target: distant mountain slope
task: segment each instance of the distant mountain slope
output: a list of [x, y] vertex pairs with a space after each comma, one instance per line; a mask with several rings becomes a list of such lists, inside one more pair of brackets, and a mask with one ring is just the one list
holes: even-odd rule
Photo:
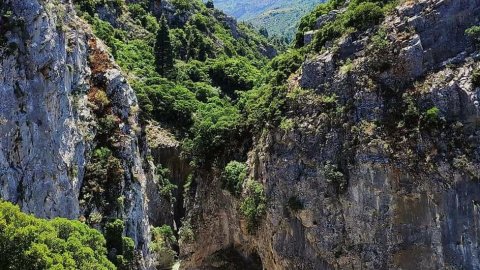
[[270, 35], [287, 36], [291, 39], [296, 29], [297, 23], [300, 19], [303, 16], [313, 9], [317, 4], [324, 2], [324, 0], [240, 0], [214, 0], [215, 6], [240, 20], [250, 22], [257, 27], [265, 27], [268, 31]]

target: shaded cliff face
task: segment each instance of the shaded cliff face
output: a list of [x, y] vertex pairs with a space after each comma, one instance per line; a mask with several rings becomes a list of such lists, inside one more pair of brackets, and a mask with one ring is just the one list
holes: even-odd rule
[[[135, 95], [102, 43], [94, 37], [89, 27], [75, 15], [71, 1], [2, 1], [2, 38], [5, 42], [0, 45], [0, 172], [0, 198], [19, 204], [22, 210], [40, 217], [50, 218], [59, 216], [73, 219], [84, 218], [94, 227], [116, 217], [125, 220], [126, 235], [133, 238], [138, 248], [147, 254], [147, 244], [150, 240], [148, 200], [145, 191], [153, 182], [154, 175], [150, 166], [145, 162], [146, 144], [140, 134], [141, 129], [138, 119], [138, 107]], [[109, 154], [114, 165], [110, 165], [105, 173], [99, 172], [95, 156]], [[152, 196], [151, 200], [160, 200], [157, 196]]]
[[290, 78], [285, 117], [290, 125], [265, 131], [257, 138], [249, 157], [250, 176], [263, 184], [267, 200], [267, 211], [254, 235], [247, 233], [244, 219], [239, 212], [239, 200], [223, 189], [218, 176], [207, 175], [198, 180], [196, 202], [189, 214], [196, 240], [183, 242], [181, 248], [187, 269], [216, 269], [222, 260], [216, 254], [233, 248], [241, 254], [240, 259], [250, 261], [259, 255], [264, 269], [477, 269], [479, 264], [477, 247], [479, 243], [478, 205], [479, 199], [479, 88], [471, 83], [474, 70], [478, 69], [478, 51], [465, 34], [465, 30], [478, 22], [480, 2], [474, 0], [452, 1], [409, 1], [399, 7], [377, 28], [344, 36], [320, 53], [308, 56], [300, 71]]

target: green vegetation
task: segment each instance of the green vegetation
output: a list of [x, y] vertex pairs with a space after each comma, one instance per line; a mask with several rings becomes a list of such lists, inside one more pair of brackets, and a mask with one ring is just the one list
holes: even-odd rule
[[107, 247], [109, 251], [109, 259], [114, 262], [118, 269], [133, 269], [134, 259], [134, 243], [132, 239], [127, 237], [123, 237], [124, 226], [124, 222], [118, 219], [113, 221], [106, 224], [105, 229], [105, 235]]
[[323, 0], [285, 0], [265, 1], [243, 0], [245, 1], [223, 0], [216, 0], [215, 3], [218, 8], [235, 17], [239, 20], [249, 22], [255, 27], [267, 31], [271, 37], [286, 38], [287, 40], [291, 40], [295, 33], [297, 23], [301, 18], [303, 16], [312, 10], [319, 3]]
[[174, 64], [173, 54], [173, 50], [169, 34], [169, 29], [166, 18], [163, 15], [160, 21], [160, 26], [157, 32], [156, 36], [156, 40], [154, 49], [156, 69], [158, 73], [162, 76], [166, 76], [173, 68]]
[[175, 202], [175, 198], [173, 195], [173, 191], [178, 188], [178, 186], [171, 183], [169, 179], [168, 178], [170, 174], [170, 172], [168, 168], [163, 168], [161, 164], [158, 164], [156, 170], [156, 174], [159, 178], [157, 184], [159, 187], [160, 191], [160, 195], [161, 195], [167, 199], [171, 203]]
[[424, 123], [423, 125], [430, 128], [434, 128], [438, 127], [441, 123], [442, 119], [441, 116], [441, 112], [439, 108], [437, 107], [433, 107], [429, 109], [422, 115], [422, 120]]
[[194, 124], [191, 129], [194, 138], [185, 140], [185, 147], [187, 151], [191, 156], [195, 164], [200, 165], [208, 165], [212, 163], [216, 156], [221, 154], [230, 149], [235, 149], [235, 144], [237, 140], [241, 138], [242, 128], [242, 116], [238, 108], [227, 101], [217, 97], [208, 99], [208, 103], [204, 103], [200, 105], [195, 115]]
[[250, 233], [254, 233], [256, 229], [260, 224], [262, 218], [266, 211], [266, 197], [263, 188], [262, 184], [253, 180], [249, 180], [247, 183], [246, 190], [242, 202], [240, 206], [240, 210], [242, 214], [246, 220], [247, 229]]
[[[263, 77], [259, 69], [267, 63], [267, 57], [262, 55], [261, 49], [268, 46], [266, 38], [257, 33], [247, 25], [239, 24], [232, 30], [229, 19], [211, 8], [207, 8], [201, 1], [171, 1], [177, 9], [175, 15], [167, 21], [164, 17], [159, 22], [151, 21], [153, 15], [148, 6], [142, 2], [135, 4], [128, 4], [121, 0], [111, 3], [105, 3], [99, 0], [78, 0], [76, 4], [84, 18], [93, 26], [95, 34], [106, 42], [116, 60], [129, 77], [129, 81], [136, 92], [142, 111], [142, 119], [154, 119], [173, 131], [179, 138], [185, 141], [185, 150], [196, 165], [205, 166], [226, 154], [223, 150], [227, 144], [234, 145], [241, 136], [240, 130], [247, 130], [243, 120], [245, 116], [239, 107], [236, 100], [240, 98], [240, 93], [249, 91], [261, 83]], [[131, 17], [133, 20], [120, 24], [123, 28], [115, 28], [109, 22], [102, 20], [94, 11], [103, 5], [125, 15], [118, 19]], [[135, 22], [135, 26], [131, 26], [131, 21]]]
[[[194, 172], [198, 169], [224, 168], [221, 176], [224, 188], [236, 196], [241, 196], [240, 210], [246, 221], [248, 230], [254, 232], [266, 210], [266, 199], [262, 184], [251, 180], [246, 183], [247, 171], [246, 165], [237, 161], [225, 162], [231, 160], [245, 160], [251, 134], [261, 134], [263, 129], [280, 128], [288, 131], [296, 126], [295, 119], [286, 117], [285, 112], [294, 95], [310, 91], [303, 89], [289, 89], [287, 82], [297, 72], [311, 49], [320, 50], [325, 43], [350, 32], [362, 31], [379, 23], [388, 9], [390, 1], [373, 1], [351, 0], [345, 12], [319, 29], [311, 46], [306, 48], [297, 38], [297, 48], [288, 50], [270, 61], [263, 53], [268, 47], [268, 31], [263, 31], [263, 36], [257, 33], [247, 24], [234, 25], [228, 17], [215, 10], [211, 1], [206, 5], [200, 1], [171, 0], [176, 9], [174, 15], [157, 20], [146, 2], [127, 3], [123, 0], [106, 3], [100, 0], [81, 0], [76, 2], [78, 8], [93, 27], [95, 34], [105, 41], [116, 60], [126, 74], [137, 95], [144, 120], [153, 119], [173, 132], [182, 143], [183, 155], [189, 158]], [[92, 201], [110, 213], [118, 207], [114, 204], [120, 197], [113, 183], [123, 178], [120, 164], [115, 155], [114, 139], [105, 138], [94, 153], [91, 164], [87, 165], [87, 183], [82, 199], [88, 203]], [[118, 130], [119, 118], [108, 114], [111, 105], [108, 97], [101, 90], [92, 95], [92, 103], [98, 112], [100, 126], [105, 136]], [[152, 231], [156, 243], [151, 248], [166, 257], [158, 256], [164, 265], [169, 265], [175, 254], [169, 252], [172, 244], [168, 232], [165, 228]], [[303, 40], [303, 32], [313, 29], [318, 17], [342, 6], [346, 2], [342, 0], [332, 0], [319, 6], [314, 12], [303, 19], [300, 25]], [[329, 163], [325, 165], [325, 176], [340, 192], [346, 188], [347, 180], [337, 166]], [[313, 100], [330, 112], [341, 111], [343, 108], [336, 108], [338, 97], [334, 94], [318, 96]], [[117, 20], [127, 20], [112, 25], [94, 12], [103, 5], [120, 14]], [[163, 196], [172, 198], [172, 190], [176, 187], [169, 182], [163, 169], [159, 168], [157, 172]], [[388, 47], [388, 40], [385, 33], [379, 30], [371, 45], [379, 51]], [[180, 242], [194, 238], [193, 230], [186, 222], [179, 232]], [[290, 211], [297, 211], [303, 208], [303, 203], [297, 198], [292, 198], [287, 202]], [[352, 61], [346, 60], [342, 69], [345, 74], [352, 72], [354, 65]], [[117, 265], [128, 256], [121, 252], [113, 259]], [[117, 232], [115, 251], [123, 243]], [[104, 218], [93, 213], [94, 220], [105, 222]]]
[[242, 186], [247, 176], [247, 168], [246, 164], [236, 161], [230, 161], [226, 166], [222, 174], [223, 188], [229, 191], [233, 194], [237, 196], [241, 194], [242, 190]]
[[152, 241], [149, 247], [151, 251], [158, 255], [156, 256], [158, 265], [157, 266], [158, 269], [171, 269], [175, 261], [176, 256], [176, 252], [172, 248], [173, 245], [176, 244], [176, 239], [170, 226], [166, 225], [162, 225], [164, 226], [153, 228], [152, 231]]
[[333, 164], [329, 161], [324, 165], [324, 174], [326, 179], [328, 183], [332, 183], [336, 188], [339, 193], [345, 190], [347, 186], [347, 181], [345, 176], [339, 169], [337, 165]]
[[[87, 165], [85, 171], [84, 183], [81, 192], [81, 206], [96, 206], [96, 208], [101, 209], [103, 213], [110, 213], [121, 207], [117, 202], [117, 198], [121, 196], [120, 184], [123, 178], [124, 171], [120, 160], [114, 156], [111, 150], [104, 147], [100, 147], [95, 150], [91, 159]], [[94, 219], [89, 222], [93, 224], [99, 223], [103, 220]]]
[[244, 58], [218, 58], [211, 62], [209, 69], [210, 77], [214, 86], [218, 86], [222, 91], [225, 94], [233, 99], [237, 97], [235, 91], [244, 91], [252, 89], [260, 75], [259, 71]]
[[25, 270], [34, 269], [67, 269], [74, 270], [79, 269], [83, 270], [98, 269], [115, 269], [115, 267], [107, 258], [107, 253], [106, 242], [101, 233], [77, 221], [72, 221], [61, 218], [57, 218], [49, 221], [41, 219], [22, 213], [18, 207], [6, 202], [0, 202], [0, 269], [21, 269]]
[[190, 242], [195, 240], [195, 235], [192, 227], [188, 220], [182, 220], [182, 227], [180, 228], [178, 233], [179, 237], [179, 242]]
[[[325, 23], [319, 28], [315, 34], [311, 47], [319, 52], [326, 43], [340, 37], [345, 34], [357, 31], [362, 31], [379, 23], [383, 18], [385, 13], [391, 10], [392, 6], [390, 2], [394, 3], [394, 0], [354, 0], [349, 2], [345, 12], [335, 15], [334, 19]], [[315, 29], [316, 19], [322, 15], [325, 15], [345, 5], [345, 0], [331, 0], [320, 5], [310, 14], [301, 19], [295, 42], [295, 47], [304, 47], [303, 38], [305, 32]]]
[[476, 68], [473, 72], [471, 81], [473, 86], [476, 87], [480, 87], [480, 69]]
[[480, 26], [473, 26], [469, 28], [464, 33], [470, 38], [477, 44], [479, 44], [480, 42]]

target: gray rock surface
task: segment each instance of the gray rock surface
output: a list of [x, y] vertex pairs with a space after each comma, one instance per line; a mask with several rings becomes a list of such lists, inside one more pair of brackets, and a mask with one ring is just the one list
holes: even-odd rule
[[[15, 20], [22, 21], [22, 26], [11, 28], [3, 33], [8, 43], [17, 46], [0, 46], [0, 197], [20, 205], [22, 210], [43, 218], [63, 217], [77, 219], [86, 214], [79, 200], [80, 192], [84, 183], [85, 170], [94, 149], [99, 142], [95, 140], [99, 128], [97, 119], [88, 96], [94, 89], [93, 81], [102, 80], [114, 115], [118, 118], [119, 141], [116, 147], [125, 174], [119, 186], [123, 200], [122, 211], [108, 218], [121, 218], [125, 220], [126, 235], [133, 238], [138, 249], [147, 257], [150, 238], [149, 227], [149, 216], [151, 212], [145, 194], [154, 176], [152, 169], [145, 160], [146, 150], [141, 145], [145, 143], [140, 135], [141, 129], [138, 118], [138, 106], [135, 94], [108, 53], [106, 46], [94, 37], [86, 23], [76, 16], [71, 1], [32, 0], [28, 1], [4, 1], [4, 5], [10, 5]], [[149, 266], [147, 259], [144, 266]], [[104, 57], [97, 61], [98, 56]]]
[[[263, 184], [267, 198], [267, 211], [254, 235], [247, 233], [239, 208], [240, 200], [221, 188], [220, 180], [214, 176], [201, 176], [197, 181], [196, 203], [188, 213], [196, 239], [181, 246], [185, 269], [210, 269], [212, 256], [232, 246], [247, 258], [260, 256], [264, 269], [480, 269], [478, 209], [480, 185], [477, 180], [480, 175], [479, 89], [471, 84], [473, 70], [479, 67], [474, 47], [464, 35], [465, 29], [478, 23], [480, 0], [422, 0], [407, 2], [386, 18], [381, 27], [386, 29], [389, 45], [381, 51], [375, 51], [371, 42], [372, 30], [364, 34], [354, 33], [355, 39], [343, 38], [320, 54], [311, 56], [304, 62], [299, 79], [295, 77], [289, 82], [291, 92], [297, 87], [304, 88], [305, 94], [288, 101], [284, 116], [295, 124], [292, 129], [270, 128], [255, 139], [255, 146], [249, 155], [250, 177]], [[304, 207], [295, 211], [288, 204], [291, 197], [300, 200]], [[332, 107], [324, 98], [334, 96], [337, 100]]]

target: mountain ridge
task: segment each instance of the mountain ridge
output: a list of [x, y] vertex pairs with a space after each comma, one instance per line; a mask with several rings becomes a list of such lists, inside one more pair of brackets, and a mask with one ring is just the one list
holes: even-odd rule
[[281, 37], [286, 37], [290, 39], [293, 37], [300, 19], [324, 0], [278, 0], [280, 1], [270, 0], [257, 1], [251, 0], [238, 1], [228, 0], [215, 0], [214, 2], [215, 6], [238, 19], [238, 20], [250, 23], [257, 28], [266, 28], [269, 34]]

